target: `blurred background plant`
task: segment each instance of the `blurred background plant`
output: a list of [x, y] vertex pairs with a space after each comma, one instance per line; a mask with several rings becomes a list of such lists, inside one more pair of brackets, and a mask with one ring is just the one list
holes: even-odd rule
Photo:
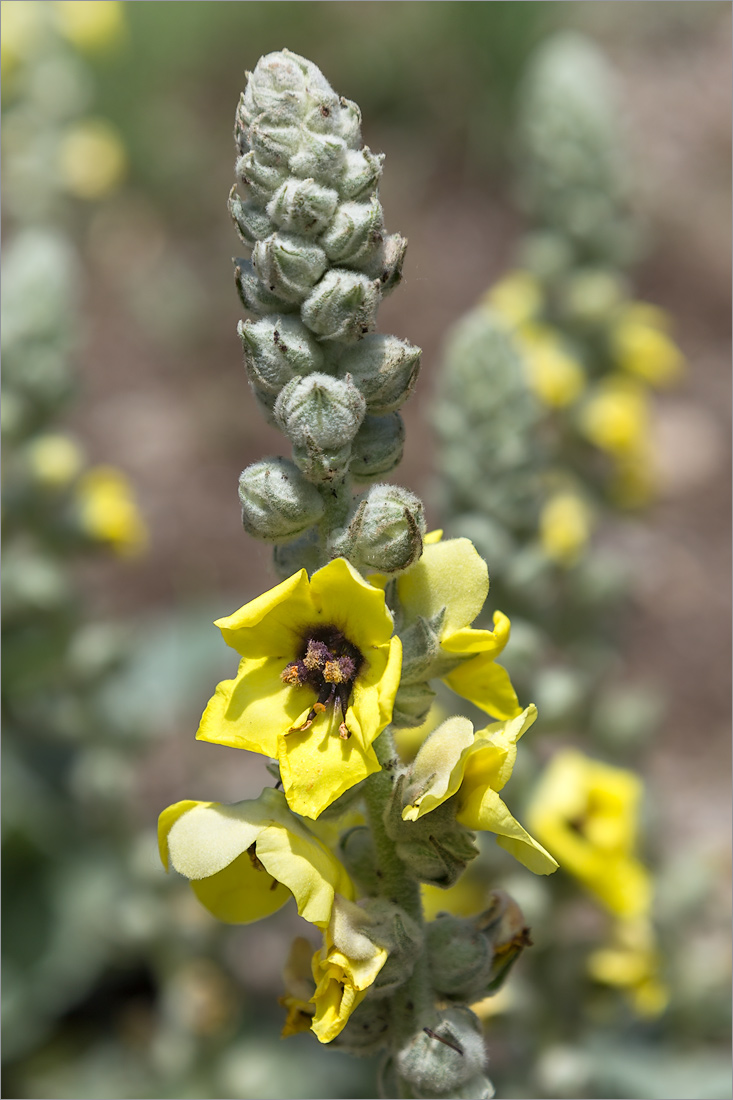
[[[3, 308], [5, 450], [5, 1094], [81, 1097], [374, 1095], [373, 1066], [314, 1049], [305, 1035], [279, 1047], [280, 962], [299, 922], [286, 909], [264, 927], [222, 930], [188, 903], [188, 886], [161, 877], [151, 839], [159, 808], [187, 789], [194, 797], [243, 798], [242, 781], [262, 787], [262, 775], [234, 775], [215, 749], [192, 739], [212, 679], [234, 670], [208, 622], [272, 583], [267, 554], [237, 531], [236, 479], [244, 466], [277, 449], [278, 438], [252, 411], [245, 431], [239, 402], [249, 403], [231, 290], [231, 226], [222, 196], [230, 190], [232, 106], [242, 85], [242, 70], [282, 45], [312, 58], [341, 90], [362, 105], [366, 139], [373, 149], [389, 152], [382, 200], [411, 242], [398, 300], [385, 302], [380, 327], [423, 346], [425, 385], [408, 407], [403, 482], [425, 495], [431, 476], [432, 437], [425, 426], [439, 348], [448, 329], [514, 262], [542, 284], [544, 295], [535, 324], [550, 322], [582, 360], [588, 331], [562, 312], [539, 248], [517, 259], [518, 218], [507, 198], [507, 179], [519, 155], [515, 134], [520, 78], [532, 50], [557, 28], [590, 30], [616, 63], [654, 251], [637, 268], [634, 295], [674, 315], [689, 370], [653, 403], [657, 494], [651, 508], [610, 522], [614, 452], [580, 432], [566, 405], [548, 413], [533, 389], [517, 393], [528, 428], [537, 415], [552, 426], [522, 438], [545, 457], [560, 441], [577, 456], [562, 467], [569, 477], [542, 485], [561, 498], [544, 524], [571, 561], [570, 545], [595, 523], [590, 550], [573, 564], [551, 563], [542, 632], [557, 631], [555, 668], [537, 701], [546, 722], [547, 740], [571, 729], [561, 715], [578, 684], [568, 686], [563, 618], [556, 613], [589, 562], [599, 566], [588, 582], [607, 586], [603, 637], [583, 656], [589, 670], [613, 671], [614, 682], [636, 688], [636, 727], [649, 728], [653, 702], [646, 683], [667, 697], [666, 717], [658, 736], [634, 749], [614, 732], [582, 752], [641, 762], [653, 807], [645, 832], [650, 849], [676, 871], [656, 884], [663, 953], [674, 962], [671, 1005], [661, 1021], [639, 1025], [585, 970], [588, 952], [600, 943], [600, 910], [567, 880], [558, 940], [576, 951], [576, 972], [597, 1012], [592, 1029], [545, 1036], [538, 1085], [545, 1096], [587, 1095], [588, 1065], [594, 1066], [596, 1095], [723, 1096], [726, 1063], [716, 991], [728, 964], [728, 436], [729, 433], [730, 5], [721, 3], [2, 3], [3, 199], [6, 231]], [[526, 1021], [541, 1019], [532, 952], [539, 968], [550, 960], [546, 938], [516, 966], [514, 1002], [487, 1020], [487, 1040], [500, 1096], [527, 1095], [520, 1075]], [[137, 513], [118, 472], [123, 470], [139, 494], [149, 538], [143, 554], [121, 561], [110, 533]], [[674, 1034], [678, 1053], [700, 1050], [719, 1076], [703, 1085], [699, 1070], [669, 1059], [663, 1075], [653, 1043]], [[506, 658], [516, 655], [514, 675], [532, 677], [536, 632], [523, 628], [520, 614]], [[635, 952], [637, 965], [650, 960], [639, 929], [595, 962], [597, 975]], [[488, 550], [493, 606], [509, 612], [500, 547]], [[612, 634], [617, 610], [626, 613], [613, 585], [622, 564], [629, 579], [629, 610], [621, 633]], [[617, 693], [606, 696], [605, 728], [623, 731], [628, 718]], [[624, 274], [631, 255], [614, 255], [614, 274], [620, 275], [620, 304], [631, 304]], [[128, 522], [128, 547], [143, 550], [141, 526]], [[539, 537], [535, 514], [529, 566], [537, 566]], [[592, 386], [603, 381], [609, 363], [593, 368]], [[562, 500], [581, 486], [584, 507]], [[445, 519], [437, 505], [429, 516], [433, 528]], [[566, 995], [544, 989], [552, 1008]]]

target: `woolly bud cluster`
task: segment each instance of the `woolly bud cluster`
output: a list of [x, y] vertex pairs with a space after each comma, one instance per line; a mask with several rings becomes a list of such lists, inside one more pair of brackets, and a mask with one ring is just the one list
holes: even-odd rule
[[[321, 517], [311, 488], [326, 495], [340, 492], [349, 475], [360, 485], [390, 474], [402, 458], [404, 428], [398, 409], [411, 393], [419, 370], [420, 350], [397, 337], [374, 333], [378, 304], [399, 282], [407, 242], [398, 234], [386, 235], [377, 189], [384, 159], [362, 145], [359, 107], [335, 93], [316, 66], [286, 49], [261, 58], [249, 79], [236, 112], [237, 175], [246, 197], [233, 188], [228, 206], [242, 241], [252, 250], [250, 258], [236, 261], [236, 281], [243, 306], [258, 318], [239, 323], [248, 378], [264, 418], [285, 433], [293, 445], [292, 464], [278, 458], [245, 470], [239, 482], [245, 528], [253, 535], [280, 544], [304, 536]], [[382, 557], [366, 548], [359, 566], [391, 571], [405, 567], [419, 554], [424, 526], [421, 509], [398, 507], [402, 529], [394, 529], [394, 505], [386, 503], [388, 511], [371, 537], [386, 548]], [[278, 562], [306, 562], [307, 546], [301, 555], [278, 553]], [[327, 551], [356, 557], [345, 545]], [[337, 522], [348, 521], [348, 500]]]

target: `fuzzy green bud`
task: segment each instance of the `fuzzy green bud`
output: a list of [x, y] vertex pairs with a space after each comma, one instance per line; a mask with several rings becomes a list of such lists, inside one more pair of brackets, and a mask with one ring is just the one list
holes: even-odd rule
[[349, 374], [364, 396], [370, 414], [381, 416], [393, 412], [401, 406], [411, 394], [416, 382], [420, 366], [421, 350], [405, 341], [393, 336], [381, 334], [369, 334], [356, 345], [347, 349], [339, 361], [339, 375]]
[[456, 1006], [440, 1014], [431, 1027], [418, 1032], [396, 1056], [397, 1069], [401, 1078], [409, 1084], [415, 1095], [422, 1097], [442, 1096], [455, 1097], [457, 1088], [482, 1075], [486, 1058], [480, 1021], [468, 1008]]
[[297, 312], [298, 304], [280, 297], [268, 290], [255, 273], [250, 261], [241, 259], [236, 262], [235, 269], [235, 281], [241, 302], [245, 309], [256, 314], [275, 313], [284, 314]]
[[329, 1047], [339, 1049], [355, 1055], [370, 1055], [388, 1046], [391, 1023], [391, 1006], [389, 1001], [368, 996], [353, 1012], [344, 1030], [329, 1043]]
[[228, 203], [229, 211], [242, 241], [247, 244], [251, 245], [258, 241], [263, 240], [273, 231], [269, 219], [255, 201], [243, 202], [234, 185], [230, 193]]
[[252, 254], [252, 264], [259, 278], [271, 292], [286, 301], [300, 303], [306, 298], [326, 270], [327, 258], [322, 248], [295, 235], [277, 232], [255, 243]]
[[442, 913], [427, 926], [426, 934], [433, 986], [441, 996], [467, 1002], [479, 1000], [488, 983], [493, 953], [487, 940], [472, 921], [456, 917], [448, 913]]
[[318, 371], [304, 377], [292, 379], [282, 390], [275, 406], [275, 416], [281, 429], [297, 447], [303, 448], [312, 443], [323, 451], [334, 451], [349, 444], [356, 434], [364, 417], [366, 405], [363, 397], [355, 386], [347, 380], [337, 379]]
[[365, 264], [359, 266], [368, 275], [378, 280], [380, 285], [382, 296], [388, 295], [401, 282], [403, 265], [407, 247], [407, 240], [399, 234], [393, 234], [386, 237], [379, 248]]
[[346, 155], [343, 171], [338, 186], [341, 197], [346, 200], [363, 200], [371, 195], [378, 183], [381, 176], [384, 154], [375, 154], [366, 146], [359, 150], [349, 150]]
[[372, 987], [372, 994], [375, 998], [388, 996], [407, 981], [413, 972], [415, 961], [422, 947], [422, 931], [418, 925], [400, 906], [381, 897], [370, 897], [359, 903], [372, 923], [367, 934], [374, 943], [387, 949], [389, 954]]
[[391, 574], [400, 573], [412, 565], [421, 557], [426, 527], [422, 502], [414, 494], [400, 487], [388, 485], [376, 485], [371, 488], [359, 505], [349, 525], [335, 537], [333, 549], [337, 554], [347, 557], [362, 572], [376, 571]]
[[393, 724], [398, 728], [412, 728], [420, 726], [426, 721], [431, 708], [436, 697], [436, 693], [431, 687], [428, 681], [424, 679], [408, 683], [401, 682], [396, 695], [393, 707]]
[[316, 237], [326, 229], [333, 217], [339, 202], [338, 192], [331, 188], [321, 186], [312, 179], [289, 178], [285, 181], [274, 194], [267, 206], [267, 214], [273, 223], [282, 230], [306, 237]]
[[252, 385], [261, 392], [277, 396], [284, 386], [296, 376], [322, 371], [324, 364], [323, 352], [309, 330], [295, 316], [280, 317], [276, 315], [260, 319], [256, 322], [247, 321], [238, 323], [238, 331], [243, 347], [248, 376]]
[[401, 460], [404, 449], [405, 431], [403, 422], [399, 413], [392, 413], [385, 416], [366, 416], [352, 444], [351, 474], [356, 482], [366, 483], [386, 476], [394, 470]]
[[323, 449], [310, 436], [303, 445], [293, 445], [293, 459], [308, 480], [315, 483], [322, 484], [338, 483], [344, 479], [349, 468], [351, 453], [351, 445], [347, 443], [340, 447], [329, 449]]
[[287, 169], [283, 166], [262, 164], [253, 152], [247, 152], [244, 156], [240, 157], [235, 164], [235, 172], [238, 179], [247, 189], [253, 200], [265, 206], [271, 199], [287, 178]]
[[320, 239], [321, 244], [331, 262], [352, 266], [360, 267], [370, 259], [382, 243], [383, 215], [382, 208], [377, 196], [373, 195], [368, 202], [346, 202], [341, 204], [330, 226]]
[[371, 830], [366, 826], [361, 825], [353, 827], [343, 834], [339, 841], [339, 855], [341, 860], [352, 878], [365, 894], [377, 894], [379, 890], [378, 864]]
[[403, 821], [402, 814], [405, 776], [401, 775], [395, 785], [384, 819], [387, 833], [394, 842], [397, 854], [419, 881], [447, 888], [456, 882], [469, 862], [478, 854], [474, 833], [456, 822], [454, 799], [446, 802], [414, 821]]
[[242, 520], [245, 530], [255, 537], [273, 542], [288, 541], [300, 535], [322, 518], [324, 507], [322, 498], [315, 486], [306, 480], [296, 465], [284, 458], [268, 458], [247, 467], [239, 477], [239, 495], [242, 507]]
[[347, 343], [355, 343], [375, 327], [377, 310], [381, 300], [380, 280], [371, 280], [365, 275], [335, 267], [327, 272], [303, 304], [301, 314], [303, 321], [316, 334], [326, 340], [337, 340]]

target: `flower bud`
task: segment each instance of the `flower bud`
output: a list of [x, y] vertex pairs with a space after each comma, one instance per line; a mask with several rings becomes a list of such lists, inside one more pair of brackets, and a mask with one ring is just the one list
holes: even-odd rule
[[398, 728], [409, 728], [421, 726], [426, 720], [437, 693], [431, 688], [427, 679], [412, 683], [401, 683], [395, 697], [392, 722]]
[[289, 234], [273, 233], [264, 240], [255, 242], [252, 254], [252, 264], [258, 276], [272, 293], [287, 301], [300, 303], [307, 297], [326, 269], [327, 261], [324, 251], [316, 244], [307, 242], [297, 236]]
[[376, 485], [371, 488], [360, 503], [354, 516], [346, 529], [336, 535], [333, 548], [348, 559], [363, 573], [373, 570], [390, 574], [402, 572], [416, 562], [422, 554], [422, 539], [426, 529], [422, 502], [415, 495], [400, 487], [387, 485]]
[[328, 271], [303, 304], [301, 312], [302, 321], [315, 333], [325, 339], [354, 343], [373, 329], [376, 323], [376, 314], [381, 298], [379, 282], [370, 280], [363, 274], [336, 268]]
[[282, 124], [281, 118], [274, 113], [262, 113], [247, 131], [247, 137], [252, 150], [260, 163], [271, 166], [277, 166], [288, 163], [290, 158], [299, 150], [302, 138], [302, 128], [298, 123]]
[[346, 144], [342, 138], [329, 134], [319, 134], [304, 128], [300, 132], [300, 144], [298, 150], [290, 155], [289, 166], [292, 173], [301, 178], [312, 178], [318, 182], [327, 185], [337, 181], [343, 173], [347, 152]]
[[235, 165], [235, 173], [238, 179], [248, 190], [253, 199], [265, 206], [274, 194], [287, 178], [287, 168], [282, 165], [264, 165], [257, 158], [254, 152], [250, 151], [238, 159]]
[[351, 447], [349, 443], [334, 449], [322, 449], [312, 438], [308, 438], [304, 445], [293, 445], [293, 460], [309, 481], [320, 484], [338, 483], [345, 477], [348, 469], [351, 455]]
[[239, 495], [242, 506], [242, 520], [245, 530], [255, 537], [274, 542], [288, 541], [301, 534], [320, 520], [324, 511], [324, 503], [317, 489], [305, 479], [299, 469], [290, 461], [280, 457], [265, 459], [246, 468], [239, 478]]
[[382, 296], [386, 296], [398, 285], [402, 277], [402, 270], [407, 247], [407, 240], [399, 234], [392, 234], [385, 238], [380, 247], [362, 268], [367, 275], [379, 280]]
[[378, 866], [371, 831], [367, 826], [361, 825], [350, 829], [342, 835], [339, 841], [339, 856], [350, 876], [365, 894], [376, 894], [379, 890]]
[[373, 923], [368, 935], [375, 943], [387, 949], [389, 956], [375, 979], [372, 994], [374, 998], [389, 996], [409, 979], [412, 974], [416, 959], [422, 947], [422, 929], [399, 905], [380, 897], [369, 897], [360, 904]]
[[441, 996], [467, 1002], [477, 1001], [484, 995], [489, 979], [493, 953], [489, 942], [472, 920], [459, 918], [447, 913], [441, 913], [427, 926], [426, 933], [432, 980], [434, 988]]
[[319, 240], [328, 257], [332, 262], [359, 267], [371, 258], [382, 242], [383, 216], [382, 208], [377, 196], [373, 195], [368, 202], [345, 202], [340, 205], [330, 226]]
[[280, 317], [276, 315], [266, 317], [254, 322], [250, 321], [238, 323], [238, 331], [243, 347], [247, 372], [251, 383], [259, 390], [276, 397], [282, 388], [296, 376], [321, 371], [324, 364], [323, 353], [311, 333], [298, 318], [292, 316]]
[[329, 225], [337, 208], [339, 197], [337, 192], [331, 188], [321, 186], [312, 179], [288, 178], [277, 190], [267, 206], [267, 214], [273, 223], [281, 229], [306, 237], [316, 237]]
[[330, 1042], [329, 1046], [356, 1055], [368, 1055], [378, 1052], [388, 1045], [391, 1022], [391, 1007], [388, 1001], [384, 999], [378, 1000], [368, 996], [352, 1013], [344, 1030]]
[[336, 379], [329, 375], [316, 372], [306, 376], [292, 379], [281, 392], [275, 407], [275, 416], [281, 429], [297, 447], [302, 448], [312, 444], [323, 451], [334, 451], [349, 444], [356, 434], [365, 414], [365, 401], [356, 387], [347, 380]]
[[292, 313], [297, 311], [298, 305], [272, 294], [255, 274], [250, 261], [240, 259], [236, 261], [235, 272], [235, 280], [240, 299], [245, 309], [256, 314], [274, 313]]
[[387, 476], [400, 463], [404, 449], [405, 429], [401, 416], [397, 413], [391, 413], [385, 416], [366, 416], [352, 444], [351, 472], [355, 481], [363, 483]]
[[327, 81], [314, 63], [286, 49], [261, 56], [254, 71], [249, 73], [246, 88], [239, 102], [237, 116], [243, 126], [247, 129], [262, 112], [278, 112], [284, 120], [298, 120], [303, 114], [303, 100], [306, 95], [333, 94]]
[[398, 855], [418, 880], [445, 888], [454, 884], [463, 872], [468, 862], [478, 855], [474, 834], [456, 822], [454, 805], [449, 800], [415, 821], [402, 820], [402, 810], [405, 778], [402, 774], [395, 785], [385, 817], [385, 829], [394, 843]]
[[273, 230], [269, 219], [258, 203], [254, 201], [243, 202], [237, 191], [236, 186], [233, 186], [230, 192], [228, 203], [229, 211], [242, 241], [250, 245], [267, 237]]
[[362, 200], [368, 197], [375, 189], [381, 176], [384, 154], [374, 155], [367, 146], [359, 150], [350, 150], [346, 153], [344, 170], [338, 185], [341, 197], [345, 200]]
[[525, 947], [533, 945], [521, 908], [505, 891], [498, 889], [491, 892], [491, 900], [488, 909], [474, 920], [476, 925], [490, 942], [493, 953], [489, 984], [486, 988], [487, 995], [496, 992], [502, 985], [513, 965]]
[[345, 350], [339, 362], [339, 375], [350, 374], [354, 383], [366, 398], [368, 412], [376, 416], [382, 416], [398, 409], [410, 395], [416, 382], [420, 366], [421, 350], [398, 337], [380, 334], [369, 334], [356, 345]]
[[455, 1097], [457, 1088], [482, 1074], [486, 1058], [480, 1021], [467, 1007], [458, 1006], [443, 1011], [431, 1027], [418, 1032], [396, 1056], [398, 1073], [419, 1096], [441, 1095]]

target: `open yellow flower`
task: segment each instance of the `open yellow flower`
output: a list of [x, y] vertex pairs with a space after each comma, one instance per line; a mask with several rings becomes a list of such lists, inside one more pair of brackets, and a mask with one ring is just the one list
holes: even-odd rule
[[638, 817], [642, 788], [641, 780], [633, 773], [589, 758], [574, 750], [567, 750], [557, 754], [545, 771], [528, 810], [528, 826], [558, 859], [563, 869], [575, 877], [614, 915], [631, 918], [648, 914], [651, 902], [650, 874], [636, 856]]
[[536, 719], [537, 710], [532, 704], [517, 717], [474, 732], [471, 722], [463, 717], [451, 717], [427, 738], [409, 769], [404, 794], [403, 821], [414, 821], [456, 796], [456, 820], [469, 829], [495, 832], [497, 843], [536, 874], [549, 874], [557, 869], [558, 863], [513, 817], [498, 793], [510, 778], [516, 758], [518, 740]]
[[615, 926], [611, 943], [593, 952], [588, 961], [588, 971], [595, 981], [623, 990], [627, 995], [634, 1011], [639, 1017], [652, 1018], [660, 1015], [669, 1004], [669, 990], [659, 977], [661, 962], [653, 926], [649, 920], [643, 917], [618, 921]]
[[110, 466], [98, 466], [90, 469], [82, 476], [76, 488], [77, 502], [81, 526], [92, 539], [107, 543], [121, 556], [133, 556], [143, 551], [148, 541], [148, 532], [139, 510], [132, 487], [127, 477], [119, 470]]
[[345, 559], [338, 558], [309, 577], [304, 569], [217, 623], [226, 642], [242, 656], [236, 679], [220, 682], [205, 711], [196, 737], [219, 744], [254, 751], [279, 760], [284, 791], [291, 809], [307, 818], [315, 818], [344, 792], [380, 768], [372, 743], [390, 721], [401, 670], [401, 642], [392, 634], [393, 622], [382, 591], [365, 582]]
[[360, 1004], [388, 958], [388, 951], [372, 941], [368, 934], [371, 922], [368, 913], [338, 894], [335, 898], [330, 920], [321, 950], [313, 956], [312, 965], [316, 988], [313, 998], [315, 1013], [311, 1028], [321, 1043], [328, 1043], [342, 1031], [354, 1009]]
[[434, 531], [425, 536], [423, 554], [417, 563], [397, 579], [397, 592], [407, 625], [419, 616], [432, 621], [442, 614], [439, 631], [442, 651], [461, 660], [457, 667], [443, 676], [445, 683], [458, 694], [498, 719], [513, 718], [522, 711], [507, 671], [495, 663], [509, 639], [510, 621], [501, 611], [494, 612], [493, 630], [475, 629], [470, 625], [482, 609], [489, 591], [489, 579], [487, 565], [467, 538], [442, 540], [442, 531]]
[[227, 923], [249, 923], [271, 915], [294, 896], [300, 916], [322, 929], [328, 926], [336, 892], [353, 899], [354, 890], [349, 876], [339, 861], [289, 810], [282, 792], [267, 787], [258, 798], [229, 805], [185, 800], [168, 807], [159, 817], [158, 834], [161, 859], [167, 870], [170, 865], [189, 879], [197, 897], [214, 916]]
[[639, 453], [649, 437], [650, 427], [648, 403], [645, 388], [635, 379], [619, 374], [613, 374], [602, 380], [591, 393], [580, 411], [579, 424], [580, 430], [591, 443], [620, 460]]

